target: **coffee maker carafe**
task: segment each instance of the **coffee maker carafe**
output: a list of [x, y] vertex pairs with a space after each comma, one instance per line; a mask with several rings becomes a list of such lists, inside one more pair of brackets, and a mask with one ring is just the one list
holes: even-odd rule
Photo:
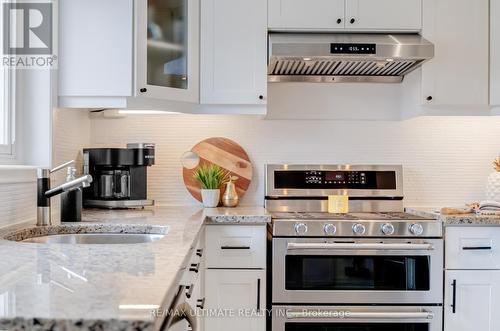
[[128, 144], [126, 148], [91, 148], [83, 150], [84, 166], [83, 173], [92, 175], [94, 180], [90, 187], [85, 189], [83, 203], [85, 207], [96, 207], [113, 209], [116, 208], [135, 208], [153, 205], [153, 200], [147, 199], [147, 167], [154, 164], [154, 144], [138, 143], [140, 144]]

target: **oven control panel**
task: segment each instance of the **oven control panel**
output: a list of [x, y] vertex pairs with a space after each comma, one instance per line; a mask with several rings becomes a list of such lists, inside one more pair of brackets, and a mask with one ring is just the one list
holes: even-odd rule
[[349, 171], [341, 170], [337, 171], [325, 170], [279, 170], [274, 172], [274, 188], [279, 189], [368, 189], [372, 190], [377, 189], [387, 189], [391, 190], [396, 189], [396, 173], [393, 171]]
[[363, 185], [366, 184], [366, 172], [353, 171], [349, 172], [341, 171], [305, 171], [305, 183], [322, 184], [359, 184]]

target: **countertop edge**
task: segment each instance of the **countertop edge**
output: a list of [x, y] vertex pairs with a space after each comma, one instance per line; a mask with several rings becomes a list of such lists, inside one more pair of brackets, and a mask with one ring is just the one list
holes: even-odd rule
[[435, 210], [437, 208], [415, 207], [406, 207], [405, 210], [408, 213], [413, 214], [419, 216], [433, 218], [442, 222], [445, 227], [450, 226], [500, 226], [500, 217], [496, 216], [478, 215], [472, 213], [468, 214], [442, 215], [439, 211]]
[[[30, 316], [17, 316], [10, 318], [0, 317], [0, 330], [4, 329], [9, 330], [16, 329], [31, 329], [35, 326], [40, 327], [49, 326], [53, 328], [54, 324], [66, 330], [88, 330], [96, 328], [104, 329], [137, 330], [142, 330], [146, 331], [155, 330], [159, 330], [164, 322], [164, 318], [149, 319], [140, 318], [134, 319], [105, 318], [101, 319], [77, 318], [53, 318]], [[203, 214], [200, 219], [200, 224], [190, 244], [191, 248], [197, 242], [202, 234], [203, 225], [266, 225], [271, 222], [271, 216], [267, 213], [263, 207], [257, 207], [255, 215], [243, 209], [240, 215], [237, 208], [217, 208], [213, 210], [204, 210]], [[165, 286], [165, 294], [159, 310], [165, 310], [170, 308], [171, 303], [178, 291], [178, 286], [181, 282], [185, 268], [191, 257], [190, 253], [191, 249], [187, 251], [182, 263], [176, 273], [172, 282]], [[35, 226], [35, 222], [28, 221], [7, 225], [0, 228], [0, 234], [2, 238], [8, 233], [17, 231], [24, 228]], [[105, 224], [110, 221], [105, 218], [101, 220], [94, 220], [83, 222], [88, 225], [89, 223], [100, 224]]]

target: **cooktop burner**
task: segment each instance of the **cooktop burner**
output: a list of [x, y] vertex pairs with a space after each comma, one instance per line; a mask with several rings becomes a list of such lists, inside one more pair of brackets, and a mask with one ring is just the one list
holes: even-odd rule
[[352, 221], [385, 220], [389, 221], [393, 220], [398, 221], [426, 220], [430, 219], [402, 212], [365, 212], [341, 214], [335, 214], [323, 212], [276, 212], [271, 214], [273, 219], [285, 219], [308, 220], [327, 220], [338, 221], [343, 220]]

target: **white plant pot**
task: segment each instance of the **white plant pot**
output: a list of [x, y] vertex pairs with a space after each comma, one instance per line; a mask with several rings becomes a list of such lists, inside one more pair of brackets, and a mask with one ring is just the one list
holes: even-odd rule
[[220, 199], [220, 189], [202, 189], [201, 192], [202, 200], [204, 207], [209, 208], [214, 208], [218, 206]]

